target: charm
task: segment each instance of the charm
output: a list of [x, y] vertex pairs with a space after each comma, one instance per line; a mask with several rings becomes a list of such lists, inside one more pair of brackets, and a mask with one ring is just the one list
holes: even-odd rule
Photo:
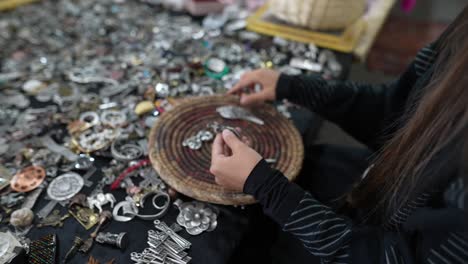
[[190, 148], [192, 150], [199, 150], [202, 146], [202, 142], [197, 136], [193, 136], [184, 140], [182, 143], [183, 146], [186, 147]]
[[140, 146], [136, 144], [126, 143], [126, 140], [121, 139], [117, 139], [112, 143], [111, 148], [111, 153], [114, 158], [114, 159], [127, 162], [129, 161], [136, 160], [142, 156], [144, 151], [143, 150]]
[[125, 232], [119, 233], [120, 234], [115, 234], [107, 232], [108, 233], [105, 233], [101, 232], [97, 234], [96, 240], [98, 243], [111, 245], [121, 249], [125, 249], [127, 246], [129, 241], [127, 236]]
[[230, 105], [226, 106], [218, 107], [216, 110], [223, 118], [228, 119], [240, 119], [252, 122], [259, 125], [263, 125], [264, 121], [255, 116], [247, 110], [241, 107], [232, 105]]
[[211, 129], [214, 133], [218, 134], [223, 132], [223, 130], [229, 130], [239, 138], [241, 138], [241, 136], [238, 130], [233, 127], [225, 125], [222, 125], [217, 122], [213, 122], [208, 124], [207, 123], [207, 127]]
[[90, 234], [90, 237], [84, 241], [82, 245], [80, 246], [79, 251], [84, 253], [88, 253], [91, 248], [92, 248], [93, 242], [96, 237], [98, 232], [102, 226], [104, 224], [111, 219], [112, 219], [112, 215], [110, 211], [103, 211], [99, 216], [99, 223], [94, 232]]
[[178, 207], [180, 211], [177, 217], [177, 223], [182, 226], [185, 227], [187, 232], [192, 235], [196, 235], [200, 234], [204, 231], [212, 231], [216, 228], [217, 224], [217, 213], [214, 208], [208, 206], [207, 204], [196, 201], [183, 203], [179, 198], [173, 203]]
[[87, 200], [89, 208], [92, 209], [95, 207], [99, 210], [100, 214], [102, 211], [102, 206], [108, 204], [106, 203], [110, 203], [112, 209], [114, 206], [114, 204], [116, 201], [115, 197], [110, 193], [105, 193], [107, 194], [101, 193], [99, 193], [91, 197], [88, 197]]
[[68, 172], [61, 175], [54, 179], [49, 185], [47, 191], [48, 197], [52, 200], [41, 209], [37, 214], [39, 218], [43, 219], [47, 217], [54, 208], [58, 202], [62, 202], [67, 200], [71, 198], [79, 192], [84, 185], [84, 181], [82, 177], [76, 173], [72, 172]]
[[169, 85], [164, 83], [157, 83], [155, 87], [156, 95], [159, 97], [164, 98], [168, 97], [170, 92]]
[[36, 188], [44, 181], [46, 174], [44, 168], [37, 166], [30, 166], [23, 169], [14, 176], [11, 181], [10, 185], [13, 190], [17, 192], [28, 192]]
[[177, 234], [175, 230], [171, 229], [166, 223], [159, 220], [156, 220], [152, 223], [154, 223], [156, 229], [166, 234], [167, 235], [176, 243], [181, 247], [185, 249], [186, 249], [190, 248], [191, 244], [189, 241], [183, 238], [179, 235]]
[[88, 124], [89, 124], [89, 128], [90, 127], [101, 124], [100, 123], [100, 120], [99, 115], [95, 112], [91, 112], [91, 111], [89, 112], [84, 112], [80, 114], [79, 120]]
[[68, 172], [61, 175], [54, 179], [48, 186], [47, 193], [50, 198], [55, 201], [62, 201], [70, 199], [74, 196], [80, 191], [84, 184], [84, 180], [79, 174], [72, 172]]
[[99, 220], [99, 214], [95, 213], [93, 209], [88, 208], [87, 197], [83, 194], [76, 194], [71, 200], [68, 206], [69, 208], [68, 212], [87, 230], [93, 227]]
[[197, 137], [202, 141], [203, 141], [203, 142], [212, 140], [214, 136], [213, 135], [210, 131], [204, 130], [202, 130], [197, 133]]
[[[127, 196], [124, 201], [117, 203], [113, 209], [113, 216], [114, 220], [121, 222], [127, 222], [133, 219], [138, 212], [138, 208], [137, 208], [135, 203], [131, 197]], [[120, 210], [121, 208], [122, 210], [122, 215], [119, 214]]]
[[197, 150], [200, 149], [202, 145], [202, 142], [197, 136], [193, 136], [186, 139], [182, 142], [182, 144], [184, 147], [188, 147], [193, 150]]
[[68, 205], [69, 208], [71, 208], [75, 206], [86, 207], [88, 206], [87, 200], [87, 196], [84, 194], [80, 193], [78, 194], [77, 194], [71, 199], [69, 204]]
[[158, 231], [150, 230], [148, 232], [148, 238], [147, 242], [149, 247], [145, 249], [141, 253], [133, 252], [130, 255], [131, 260], [138, 263], [176, 263], [185, 264], [191, 261], [191, 257], [183, 250], [190, 249], [191, 243], [175, 233], [181, 230], [180, 225], [174, 224], [170, 227], [169, 227], [163, 222], [156, 220], [154, 222], [155, 226]]
[[111, 110], [104, 110], [101, 115], [100, 117], [102, 124], [110, 126], [115, 128], [116, 127], [121, 127], [125, 125], [127, 121], [127, 119], [126, 115], [123, 111]]
[[34, 218], [34, 214], [31, 209], [27, 208], [24, 208], [13, 211], [10, 217], [10, 224], [16, 228], [25, 228], [31, 226], [32, 223]]
[[[145, 220], [152, 220], [160, 218], [164, 216], [167, 212], [169, 208], [170, 202], [170, 196], [166, 192], [160, 191], [152, 191], [144, 194], [140, 196], [139, 201], [135, 201], [132, 197], [127, 196], [125, 201], [120, 202], [115, 206], [113, 210], [113, 214], [114, 220], [121, 222], [126, 222], [131, 220], [135, 217]], [[144, 208], [146, 197], [153, 194], [152, 203], [155, 209], [160, 210], [155, 214], [147, 215], [139, 214], [138, 206]], [[123, 215], [118, 214], [121, 208]], [[162, 204], [160, 202], [162, 199]]]
[[182, 144], [184, 147], [188, 147], [193, 150], [197, 150], [201, 148], [203, 142], [211, 141], [212, 140], [214, 136], [213, 135], [210, 131], [204, 130], [202, 130], [198, 132], [197, 135], [190, 137], [184, 140]]
[[63, 226], [63, 222], [69, 217], [70, 217], [70, 214], [66, 213], [65, 215], [61, 216], [60, 215], [60, 211], [58, 210], [54, 210], [51, 215], [50, 215], [45, 218], [38, 224], [37, 225], [38, 228], [49, 226], [57, 227], [61, 227]]
[[63, 263], [66, 263], [75, 255], [78, 250], [83, 244], [83, 240], [79, 237], [75, 237], [73, 243], [72, 247], [70, 249], [66, 254], [65, 259], [64, 257]]
[[86, 207], [74, 206], [70, 208], [68, 212], [87, 230], [91, 229], [92, 227], [96, 225], [99, 219], [99, 215], [96, 213], [91, 209]]
[[94, 238], [98, 235], [97, 234], [103, 225], [104, 224], [112, 219], [112, 214], [111, 212], [106, 210], [101, 213], [100, 212], [99, 219], [99, 223], [97, 227], [94, 232], [89, 235], [93, 238]]
[[216, 79], [220, 79], [224, 76], [229, 73], [229, 68], [226, 63], [222, 60], [218, 58], [209, 58], [209, 59], [205, 61], [204, 66], [206, 75], [211, 78]]
[[96, 151], [104, 148], [110, 145], [114, 139], [118, 137], [120, 133], [118, 129], [111, 127], [96, 126], [91, 129], [86, 130], [81, 133], [73, 138], [72, 139], [72, 143], [82, 152], [88, 153]]
[[32, 209], [34, 206], [40, 195], [47, 185], [48, 184], [44, 181], [38, 188], [28, 194], [24, 200], [22, 206], [21, 204], [21, 208], [25, 208]]
[[2, 195], [0, 198], [0, 205], [10, 208], [14, 207], [19, 204], [23, 202], [25, 198], [24, 194], [20, 193], [8, 193], [10, 194]]

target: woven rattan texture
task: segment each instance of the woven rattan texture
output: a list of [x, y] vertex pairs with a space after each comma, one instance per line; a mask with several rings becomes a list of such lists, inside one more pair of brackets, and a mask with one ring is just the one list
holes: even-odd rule
[[355, 21], [364, 14], [367, 2], [366, 0], [270, 0], [270, 10], [273, 15], [287, 22], [314, 30], [339, 30], [344, 28]]
[[198, 97], [183, 101], [171, 110], [163, 114], [153, 127], [149, 137], [150, 158], [154, 168], [165, 182], [179, 192], [195, 199], [212, 203], [233, 205], [250, 204], [256, 202], [251, 196], [225, 189], [215, 183], [214, 177], [209, 171], [211, 159], [211, 150], [212, 142], [204, 143], [201, 150], [193, 150], [182, 146], [182, 140], [194, 135], [208, 124], [214, 121], [242, 129], [242, 135], [247, 136], [252, 142], [252, 147], [264, 157], [277, 159], [277, 163], [272, 166], [283, 172], [288, 179], [293, 180], [297, 175], [301, 167], [304, 154], [302, 139], [299, 133], [292, 123], [276, 111], [273, 106], [265, 105], [252, 109], [253, 113], [265, 121], [263, 126], [240, 120], [226, 120], [221, 118], [215, 110], [220, 106], [237, 104], [238, 100], [233, 96], [218, 95], [206, 97]]

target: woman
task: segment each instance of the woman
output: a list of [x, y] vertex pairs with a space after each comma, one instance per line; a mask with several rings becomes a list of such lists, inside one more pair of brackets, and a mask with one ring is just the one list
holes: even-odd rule
[[[465, 209], [468, 174], [468, 6], [438, 40], [421, 51], [405, 73], [393, 84], [377, 86], [355, 84], [350, 82], [329, 82], [309, 76], [287, 76], [268, 70], [258, 70], [245, 74], [240, 81], [230, 92], [241, 94], [241, 104], [248, 105], [285, 98], [295, 103], [305, 106], [336, 123], [375, 152], [372, 164], [360, 178], [338, 200], [331, 203], [287, 180], [282, 173], [269, 167], [259, 154], [241, 141], [228, 130], [217, 136], [213, 144], [211, 173], [215, 175], [218, 184], [253, 195], [260, 203], [264, 212], [279, 224], [283, 230], [296, 236], [311, 254], [321, 259], [321, 263], [468, 263], [468, 218]], [[244, 88], [260, 83], [263, 89], [256, 93], [245, 93]], [[327, 177], [326, 172], [322, 175], [305, 175], [317, 178]], [[343, 179], [352, 176], [342, 175]]]

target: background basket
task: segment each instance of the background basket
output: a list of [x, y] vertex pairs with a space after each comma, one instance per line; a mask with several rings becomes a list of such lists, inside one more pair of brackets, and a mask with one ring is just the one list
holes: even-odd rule
[[292, 24], [316, 30], [339, 30], [344, 28], [358, 19], [364, 14], [368, 0], [270, 0], [269, 3], [271, 13], [278, 18]]
[[302, 138], [292, 122], [284, 117], [271, 105], [266, 105], [251, 110], [255, 115], [266, 122], [263, 126], [246, 121], [222, 119], [216, 111], [219, 106], [236, 104], [240, 100], [234, 96], [217, 95], [205, 97], [196, 97], [185, 100], [169, 111], [164, 113], [152, 128], [149, 138], [150, 159], [153, 166], [167, 184], [179, 192], [195, 199], [208, 202], [231, 205], [250, 204], [255, 202], [253, 197], [245, 194], [231, 191], [216, 184], [213, 176], [209, 171], [211, 160], [211, 150], [212, 142], [204, 143], [200, 150], [193, 150], [182, 146], [182, 140], [194, 135], [199, 131], [206, 128], [207, 124], [214, 121], [242, 129], [242, 134], [251, 139], [253, 148], [266, 158], [277, 158], [277, 163], [272, 165], [281, 171], [291, 180], [295, 178], [301, 169], [304, 153]]

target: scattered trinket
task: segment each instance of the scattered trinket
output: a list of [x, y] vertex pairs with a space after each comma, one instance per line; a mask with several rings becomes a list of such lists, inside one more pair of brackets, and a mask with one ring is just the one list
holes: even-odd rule
[[240, 119], [252, 122], [259, 125], [263, 125], [264, 121], [255, 116], [247, 110], [244, 108], [237, 106], [229, 105], [231, 106], [225, 106], [219, 107], [215, 110], [224, 118], [229, 119]]
[[44, 168], [37, 166], [30, 166], [23, 169], [19, 172], [12, 178], [10, 186], [14, 191], [21, 192], [28, 192], [35, 189], [44, 181], [46, 174]]
[[105, 233], [101, 232], [97, 234], [96, 240], [98, 243], [111, 245], [121, 249], [125, 249], [127, 246], [129, 242], [126, 232], [122, 232], [118, 234], [115, 234], [107, 232]]
[[178, 207], [180, 212], [177, 218], [177, 223], [182, 226], [185, 227], [187, 232], [192, 235], [196, 235], [200, 234], [205, 231], [209, 232], [214, 230], [217, 225], [217, 214], [214, 208], [209, 206], [204, 203], [196, 201], [190, 202], [183, 202], [179, 199], [174, 202], [174, 205]]

